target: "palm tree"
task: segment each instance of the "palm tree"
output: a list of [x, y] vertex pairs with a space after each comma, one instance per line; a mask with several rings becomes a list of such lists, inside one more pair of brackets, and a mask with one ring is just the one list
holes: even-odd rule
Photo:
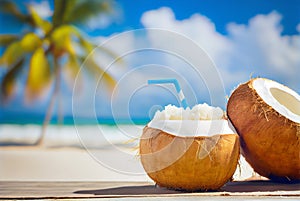
[[[113, 2], [108, 0], [54, 0], [54, 11], [51, 20], [44, 19], [34, 10], [32, 6], [27, 5], [27, 14], [22, 13], [15, 4], [10, 1], [2, 1], [0, 3], [1, 10], [8, 13], [21, 22], [27, 25], [27, 32], [19, 35], [8, 34], [4, 35], [0, 35], [0, 45], [6, 49], [0, 59], [0, 66], [6, 68], [6, 72], [1, 83], [1, 88], [2, 100], [8, 100], [14, 95], [16, 87], [16, 81], [19, 75], [25, 72], [21, 69], [27, 68], [27, 79], [25, 89], [25, 97], [29, 102], [37, 98], [53, 84], [54, 89], [44, 120], [40, 137], [36, 144], [40, 145], [43, 141], [46, 128], [52, 116], [53, 108], [55, 103], [58, 99], [61, 83], [61, 77], [63, 73], [70, 72], [68, 73], [74, 81], [79, 71], [81, 64], [87, 56], [96, 46], [88, 41], [77, 26], [85, 22], [92, 17], [101, 13], [108, 14], [112, 11]], [[103, 79], [110, 85], [115, 85], [115, 79], [101, 68], [94, 60], [89, 59], [89, 64], [85, 66], [90, 71], [97, 75], [101, 74]], [[107, 52], [114, 56], [108, 49]]]

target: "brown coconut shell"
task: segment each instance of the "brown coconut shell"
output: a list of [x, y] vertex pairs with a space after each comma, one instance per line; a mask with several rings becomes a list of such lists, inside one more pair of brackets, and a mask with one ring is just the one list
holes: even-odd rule
[[254, 89], [252, 84], [255, 79], [253, 79], [248, 82], [240, 85], [232, 94], [229, 99], [227, 106], [227, 115], [238, 133], [241, 141], [242, 153], [247, 161], [257, 173], [270, 179], [278, 181], [291, 181], [300, 180], [300, 125], [290, 120], [283, 116], [263, 101]]
[[142, 164], [149, 177], [155, 181], [159, 186], [174, 189], [190, 191], [203, 190], [216, 190], [223, 186], [233, 175], [237, 166], [239, 155], [239, 138], [237, 134], [227, 134], [217, 135], [210, 137], [181, 137], [173, 135], [157, 129], [146, 126], [143, 131], [143, 134], [140, 141], [140, 155]]

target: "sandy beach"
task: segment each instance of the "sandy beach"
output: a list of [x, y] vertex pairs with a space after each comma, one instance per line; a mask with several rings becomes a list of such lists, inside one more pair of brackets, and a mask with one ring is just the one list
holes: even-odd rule
[[[95, 151], [95, 153], [103, 155], [107, 159], [112, 159], [120, 162], [119, 165], [123, 167], [119, 170], [115, 167], [111, 165], [110, 167], [106, 164], [102, 164], [93, 158], [87, 151], [76, 148], [33, 148], [9, 147], [3, 148], [0, 149], [0, 180], [26, 180], [67, 181], [116, 181], [150, 181], [144, 173], [137, 157], [120, 158], [117, 158], [115, 151], [103, 149]], [[129, 170], [126, 172], [123, 170]]]
[[[121, 152], [111, 148], [105, 149], [86, 150], [78, 148], [47, 148], [25, 147], [0, 147], [0, 181], [83, 181], [140, 181], [151, 182], [151, 179], [147, 176], [142, 167], [138, 157], [135, 151], [129, 152]], [[253, 171], [242, 157], [240, 164], [241, 169], [237, 168], [234, 178], [236, 180], [243, 180], [253, 176]]]
[[[2, 125], [0, 128], [0, 136], [1, 142], [7, 146], [0, 146], [0, 180], [24, 180], [53, 181], [61, 180], [68, 181], [151, 181], [144, 171], [138, 156], [138, 139], [141, 134], [141, 130], [144, 126], [131, 126], [127, 125], [111, 126], [104, 125], [84, 126], [60, 126], [50, 125], [47, 130], [44, 143], [41, 147], [33, 146], [12, 146], [13, 142], [28, 144], [33, 143], [38, 139], [40, 128], [38, 125]], [[238, 167], [234, 176], [235, 180], [243, 180], [252, 176], [254, 172], [242, 157], [240, 163], [240, 168]]]
[[[18, 146], [6, 143], [17, 139], [18, 142], [28, 143], [36, 141], [37, 133], [33, 136], [29, 135], [21, 135], [9, 136], [8, 133], [22, 130], [34, 131], [35, 127], [28, 128], [20, 126], [14, 127], [12, 131], [7, 127], [1, 130], [2, 143], [7, 144], [0, 147], [0, 193], [2, 198], [13, 199], [21, 199], [25, 198], [29, 199], [73, 199], [75, 198], [80, 200], [98, 198], [110, 200], [120, 199], [131, 200], [157, 200], [162, 198], [166, 200], [193, 200], [197, 199], [212, 200], [223, 200], [233, 196], [238, 199], [246, 200], [265, 199], [285, 198], [288, 200], [298, 200], [295, 196], [299, 195], [296, 184], [289, 186], [265, 183], [262, 177], [254, 178], [261, 180], [261, 184], [249, 181], [244, 181], [256, 174], [242, 156], [233, 178], [235, 182], [228, 182], [220, 192], [201, 192], [188, 194], [155, 187], [154, 183], [146, 174], [140, 162], [137, 152], [137, 145], [138, 141], [135, 136], [125, 137], [123, 132], [117, 132], [124, 129], [112, 127], [108, 127], [100, 141], [93, 137], [97, 128], [85, 127], [80, 128], [85, 132], [93, 131], [86, 135], [86, 139], [79, 139], [76, 132], [70, 131], [70, 127], [61, 128], [51, 127], [46, 134], [45, 143], [41, 146]], [[125, 138], [132, 138], [129, 141]]]

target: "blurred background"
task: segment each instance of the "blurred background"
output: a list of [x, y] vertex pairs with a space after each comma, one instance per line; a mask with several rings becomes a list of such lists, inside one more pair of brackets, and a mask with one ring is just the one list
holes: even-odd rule
[[[175, 0], [158, 1], [120, 0], [116, 1], [104, 0], [9, 0], [0, 0], [0, 81], [1, 85], [0, 118], [0, 142], [5, 151], [0, 151], [3, 162], [0, 166], [3, 179], [16, 178], [27, 179], [34, 178], [55, 179], [63, 178], [64, 173], [53, 175], [43, 170], [42, 162], [32, 165], [24, 172], [14, 176], [10, 168], [19, 164], [24, 159], [23, 165], [29, 161], [17, 152], [7, 151], [7, 147], [30, 145], [46, 147], [84, 147], [90, 149], [109, 147], [119, 151], [118, 144], [122, 147], [130, 147], [132, 142], [124, 146], [124, 141], [138, 139], [143, 127], [153, 116], [156, 111], [169, 104], [180, 106], [180, 101], [173, 86], [147, 86], [147, 79], [177, 78], [190, 106], [200, 103], [206, 103], [226, 109], [226, 99], [235, 87], [253, 77], [265, 77], [281, 83], [300, 93], [300, 4], [298, 0], [189, 0], [185, 1]], [[89, 151], [97, 162], [116, 171], [119, 161], [100, 158], [104, 155]], [[97, 177], [90, 175], [74, 176], [79, 174], [75, 171], [71, 178], [103, 178], [104, 173]], [[144, 173], [139, 166], [136, 170], [128, 171], [129, 165], [116, 172], [127, 172]], [[30, 177], [28, 171], [34, 166], [42, 172]], [[132, 153], [120, 151], [127, 154], [130, 161], [133, 157]], [[66, 157], [72, 155], [69, 151]]]
[[[72, 122], [72, 98], [74, 81], [78, 72], [84, 61], [94, 48], [113, 37], [128, 31], [147, 28], [158, 28], [175, 32], [188, 38], [201, 47], [211, 58], [214, 63], [225, 88], [226, 95], [230, 94], [231, 90], [240, 83], [245, 82], [251, 77], [266, 77], [285, 84], [299, 93], [300, 53], [299, 35], [300, 23], [300, 6], [298, 0], [289, 0], [287, 4], [279, 0], [265, 1], [190, 1], [186, 2], [176, 1], [153, 1], [149, 2], [131, 1], [93, 1], [89, 2], [79, 1], [65, 2], [71, 8], [63, 10], [59, 10], [63, 3], [58, 1], [57, 9], [54, 1], [2, 1], [0, 20], [1, 24], [1, 67], [0, 71], [1, 89], [0, 123], [42, 123], [50, 103], [51, 98], [55, 93], [56, 80], [59, 89], [54, 102], [52, 119], [61, 118], [66, 123]], [[134, 52], [124, 58], [120, 67], [113, 66], [103, 79], [112, 89], [119, 80], [129, 71], [144, 65], [168, 65], [175, 69], [179, 67], [167, 61], [169, 54], [154, 51]], [[131, 96], [134, 107], [129, 105], [130, 114], [129, 118], [146, 122], [149, 118], [148, 109], [153, 105], [178, 104], [177, 98], [160, 89], [153, 94], [161, 98], [145, 102], [153, 91], [149, 91], [148, 96], [145, 89]], [[120, 57], [120, 49], [134, 49], [140, 43], [154, 43], [145, 30], [144, 35], [131, 33], [120, 39], [119, 44], [109, 44], [106, 49], [98, 51], [99, 57]], [[114, 116], [110, 110], [110, 103], [109, 94], [93, 94], [97, 100], [96, 108], [99, 118], [111, 120], [118, 118], [127, 120], [128, 116], [121, 114]], [[191, 74], [183, 76], [192, 87], [198, 102], [211, 102], [209, 94], [202, 89], [207, 87], [202, 82], [201, 78], [195, 77]], [[96, 65], [87, 65], [92, 73], [107, 69], [105, 62], [101, 67], [101, 59], [97, 58]], [[83, 110], [88, 103], [82, 100], [81, 105]], [[225, 104], [221, 101], [217, 101], [220, 107], [225, 108]], [[93, 114], [85, 114], [84, 117], [94, 118]], [[42, 62], [46, 62], [45, 67], [38, 68]], [[185, 64], [178, 59], [182, 69]], [[161, 78], [160, 71], [155, 76]], [[55, 67], [56, 60], [60, 67]], [[183, 88], [186, 88], [185, 83], [181, 83]], [[118, 100], [118, 104], [122, 104], [122, 100]], [[225, 101], [225, 96], [219, 98]], [[33, 59], [35, 54], [39, 58]], [[177, 45], [175, 40], [172, 45]]]

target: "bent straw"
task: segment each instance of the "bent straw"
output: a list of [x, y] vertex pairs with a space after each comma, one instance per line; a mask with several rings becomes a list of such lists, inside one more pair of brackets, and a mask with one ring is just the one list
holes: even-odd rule
[[181, 103], [181, 105], [185, 110], [188, 107], [187, 102], [184, 95], [182, 90], [180, 86], [178, 81], [174, 78], [170, 79], [166, 79], [152, 80], [148, 80], [148, 84], [173, 84], [175, 86], [177, 93], [179, 99]]

